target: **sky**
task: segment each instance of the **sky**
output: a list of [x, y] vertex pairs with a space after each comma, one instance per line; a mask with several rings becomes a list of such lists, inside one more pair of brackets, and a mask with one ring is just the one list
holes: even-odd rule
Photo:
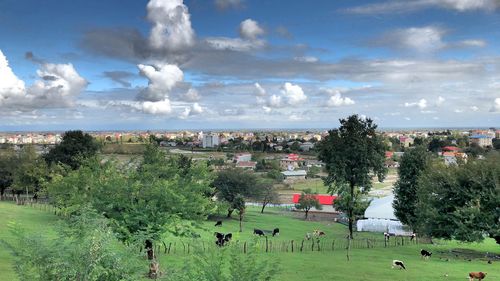
[[448, 127], [487, 127], [500, 125], [500, 0], [372, 0], [368, 1], [330, 0], [105, 0], [0, 0], [0, 130], [135, 130], [321, 128], [337, 128], [339, 119], [354, 114], [373, 119], [381, 128]]

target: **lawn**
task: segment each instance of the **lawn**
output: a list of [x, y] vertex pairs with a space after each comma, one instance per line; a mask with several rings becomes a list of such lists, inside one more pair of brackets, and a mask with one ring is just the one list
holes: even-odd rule
[[[483, 243], [462, 244], [464, 243], [438, 241], [438, 245], [414, 245], [385, 248], [381, 247], [366, 249], [353, 249], [351, 255], [351, 261], [346, 261], [345, 250], [341, 249], [333, 251], [313, 252], [297, 252], [265, 253], [259, 254], [279, 261], [281, 269], [277, 280], [297, 281], [302, 280], [384, 280], [466, 280], [467, 272], [472, 271], [481, 271], [488, 272], [486, 280], [500, 280], [500, 261], [494, 261], [492, 265], [487, 263], [483, 253], [469, 261], [469, 257], [460, 255], [456, 257], [450, 250], [476, 250], [493, 253], [500, 255], [500, 247], [490, 239]], [[271, 230], [276, 227], [280, 228], [281, 235], [273, 241], [301, 240], [306, 232], [310, 232], [314, 229], [320, 229], [327, 234], [325, 239], [337, 239], [342, 240], [347, 232], [346, 226], [337, 223], [305, 221], [294, 217], [291, 213], [275, 208], [267, 208], [264, 214], [260, 214], [258, 208], [249, 208], [244, 221], [244, 231], [240, 234], [238, 230], [238, 222], [236, 218], [227, 220], [223, 218], [223, 225], [219, 228], [214, 227], [215, 218], [202, 224], [205, 230], [200, 230], [201, 239], [214, 242], [213, 232], [217, 231], [225, 233], [232, 232], [236, 240], [249, 241], [253, 237], [252, 232], [253, 228]], [[9, 222], [16, 221], [30, 232], [51, 235], [58, 219], [49, 212], [5, 202], [0, 202], [0, 239], [8, 241], [12, 239], [7, 226]], [[15, 273], [12, 269], [12, 259], [9, 252], [0, 245], [0, 280], [17, 280]], [[158, 253], [162, 268], [168, 270], [184, 263], [191, 256], [180, 252], [171, 255]], [[391, 269], [391, 263], [393, 259], [399, 259], [405, 262], [408, 270]], [[428, 260], [420, 259], [419, 250], [423, 247], [433, 252], [432, 258]], [[361, 241], [366, 238], [378, 238], [382, 234], [357, 233], [356, 240]], [[166, 241], [174, 241], [179, 238], [171, 238]]]
[[9, 224], [14, 222], [18, 224], [28, 232], [40, 234], [45, 234], [50, 235], [54, 233], [54, 227], [58, 219], [56, 216], [47, 211], [43, 211], [33, 208], [25, 206], [18, 206], [11, 202], [0, 202], [0, 242], [0, 268], [0, 281], [6, 281], [17, 280], [17, 276], [13, 269], [12, 257], [10, 252], [2, 242], [13, 243], [13, 237], [9, 230]]

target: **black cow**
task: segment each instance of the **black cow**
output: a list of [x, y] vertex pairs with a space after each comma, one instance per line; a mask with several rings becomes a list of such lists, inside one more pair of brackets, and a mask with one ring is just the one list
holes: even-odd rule
[[420, 254], [421, 252], [421, 257], [427, 259], [431, 257], [432, 253], [433, 252], [430, 252], [424, 249], [421, 249]]
[[215, 225], [215, 227], [220, 226], [222, 226], [222, 221], [217, 221]]
[[273, 231], [272, 235], [273, 237], [277, 235], [279, 235], [280, 231], [279, 228], [275, 228]]
[[217, 239], [219, 240], [215, 241], [215, 244], [220, 247], [223, 247], [225, 243], [225, 240], [223, 239]]
[[262, 230], [258, 229], [254, 229], [253, 234], [255, 234], [261, 236], [265, 236], [264, 232]]
[[224, 238], [224, 234], [223, 233], [215, 232], [215, 235], [218, 240], [223, 240]]
[[392, 267], [393, 268], [397, 267], [395, 268], [397, 268], [406, 270], [405, 266], [403, 262], [399, 260], [393, 260]]
[[224, 239], [227, 243], [228, 242], [232, 239], [232, 233], [229, 233], [225, 235]]

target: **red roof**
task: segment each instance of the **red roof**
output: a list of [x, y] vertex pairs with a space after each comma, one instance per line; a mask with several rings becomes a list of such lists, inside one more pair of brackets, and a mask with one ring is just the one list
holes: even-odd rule
[[[320, 201], [318, 202], [322, 205], [332, 205], [334, 200], [338, 197], [337, 196], [327, 195], [315, 195], [315, 197]], [[301, 195], [301, 194], [296, 193], [294, 194], [293, 195], [293, 200], [292, 198], [293, 203], [297, 204]]]
[[239, 167], [250, 167], [254, 168], [255, 167], [257, 162], [249, 161], [241, 161], [236, 164], [238, 168]]
[[388, 158], [392, 158], [394, 153], [395, 152], [390, 151], [386, 151], [385, 153], [385, 157]]
[[444, 151], [458, 151], [459, 149], [458, 147], [452, 146], [446, 146], [441, 149]]

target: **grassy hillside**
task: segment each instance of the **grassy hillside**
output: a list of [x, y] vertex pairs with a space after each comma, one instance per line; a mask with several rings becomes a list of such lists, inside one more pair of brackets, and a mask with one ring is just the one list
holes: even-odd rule
[[[339, 249], [334, 251], [293, 253], [288, 252], [260, 254], [279, 261], [282, 269], [277, 280], [297, 281], [308, 280], [382, 280], [465, 280], [468, 271], [483, 271], [488, 272], [486, 280], [500, 280], [500, 261], [495, 261], [490, 265], [484, 257], [485, 252], [500, 254], [500, 247], [490, 239], [482, 243], [465, 244], [454, 242], [441, 242], [437, 245], [414, 245], [385, 248], [381, 247], [366, 249], [352, 249], [351, 261], [346, 261], [345, 250]], [[290, 213], [270, 208], [263, 215], [259, 213], [257, 208], [249, 208], [244, 224], [244, 231], [240, 234], [238, 230], [238, 222], [236, 218], [229, 220], [223, 220], [222, 228], [215, 228], [213, 220], [203, 223], [204, 230], [199, 230], [203, 240], [213, 241], [213, 231], [232, 232], [235, 239], [248, 241], [253, 238], [252, 232], [253, 228], [271, 230], [276, 227], [280, 228], [281, 236], [272, 241], [301, 240], [306, 232], [310, 232], [315, 229], [320, 229], [328, 234], [325, 239], [343, 239], [347, 232], [346, 227], [340, 224], [305, 221], [295, 217]], [[17, 221], [30, 232], [51, 235], [57, 222], [57, 217], [48, 212], [24, 206], [17, 206], [11, 203], [0, 202], [0, 239], [8, 241], [12, 239], [8, 230], [9, 222]], [[0, 244], [0, 280], [17, 280], [12, 267], [12, 258], [4, 246]], [[159, 258], [163, 269], [167, 271], [183, 263], [192, 256], [178, 252], [168, 255], [159, 253]], [[392, 259], [402, 259], [408, 267], [407, 271], [391, 269]], [[420, 258], [419, 252], [422, 247], [432, 251], [434, 256], [429, 260], [424, 260]], [[382, 234], [358, 233], [355, 239], [360, 240], [367, 238], [378, 238]], [[166, 241], [179, 241], [179, 238], [171, 238]]]

